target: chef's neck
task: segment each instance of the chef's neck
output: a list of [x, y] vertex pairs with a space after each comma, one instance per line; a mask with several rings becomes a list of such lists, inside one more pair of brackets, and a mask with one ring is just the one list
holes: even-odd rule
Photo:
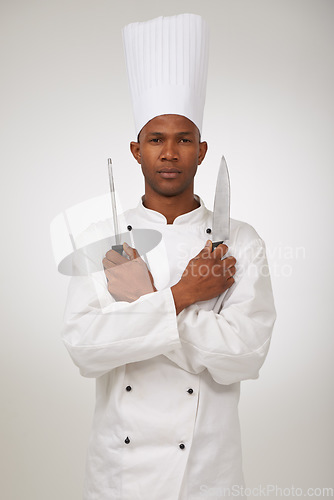
[[167, 220], [167, 224], [173, 224], [174, 220], [179, 216], [192, 211], [198, 208], [201, 204], [195, 199], [193, 191], [185, 196], [185, 192], [179, 195], [171, 196], [163, 196], [156, 193], [152, 194], [146, 192], [142, 199], [143, 205], [147, 208], [155, 211], [164, 215]]

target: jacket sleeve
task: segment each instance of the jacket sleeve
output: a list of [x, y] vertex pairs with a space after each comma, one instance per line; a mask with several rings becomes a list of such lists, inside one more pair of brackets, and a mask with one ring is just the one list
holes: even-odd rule
[[81, 374], [88, 377], [98, 377], [116, 367], [132, 362], [142, 361], [182, 347], [179, 338], [173, 297], [170, 288], [145, 295], [132, 303], [124, 302], [115, 302], [108, 292], [103, 271], [87, 276], [76, 276], [71, 278], [65, 312], [65, 325], [62, 333], [62, 337], [66, 347], [75, 364], [79, 367]]
[[261, 238], [256, 238], [237, 255], [237, 269], [235, 283], [224, 297], [220, 296], [213, 305], [211, 301], [196, 303], [185, 309], [178, 315], [177, 322], [182, 348], [166, 354], [168, 358], [184, 369], [197, 374], [206, 368], [217, 383], [224, 384], [230, 384], [247, 379], [257, 378], [259, 370], [265, 359], [269, 347], [271, 335], [276, 316], [271, 285], [264, 244]]

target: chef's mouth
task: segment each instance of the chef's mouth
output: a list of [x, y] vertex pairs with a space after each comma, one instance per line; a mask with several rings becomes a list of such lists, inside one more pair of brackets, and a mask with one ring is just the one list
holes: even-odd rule
[[167, 178], [165, 179], [172, 178], [170, 179], [175, 178], [181, 173], [179, 170], [175, 169], [162, 169], [158, 171], [158, 174], [163, 178]]
[[163, 168], [158, 171], [158, 173], [180, 173], [182, 172], [177, 169], [175, 168], [167, 169], [169, 168]]

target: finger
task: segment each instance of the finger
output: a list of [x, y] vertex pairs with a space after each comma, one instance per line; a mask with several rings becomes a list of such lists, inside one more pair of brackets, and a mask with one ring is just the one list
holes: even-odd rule
[[122, 264], [128, 260], [117, 252], [112, 249], [107, 252], [105, 257], [111, 262], [115, 264], [116, 265]]
[[212, 254], [214, 258], [221, 258], [227, 253], [228, 249], [227, 245], [222, 243], [221, 243], [213, 250]]
[[236, 262], [236, 259], [232, 256], [228, 256], [230, 257], [226, 257], [223, 261], [224, 264], [226, 268], [228, 268], [234, 266], [235, 266]]
[[123, 246], [124, 251], [126, 254], [131, 259], [129, 260], [133, 260], [139, 257], [139, 254], [136, 249], [131, 247], [125, 242], [124, 241]]
[[225, 270], [225, 274], [229, 276], [229, 277], [233, 277], [236, 272], [236, 270], [235, 266], [233, 266]]
[[205, 256], [209, 256], [211, 252], [212, 248], [212, 241], [208, 239], [205, 245], [201, 250], [193, 259], [198, 259]]
[[234, 277], [229, 277], [226, 281], [226, 283], [228, 286], [229, 289], [235, 282], [235, 281]]
[[116, 264], [112, 262], [106, 258], [105, 257], [102, 261], [104, 269], [109, 269], [116, 266], [118, 264]]

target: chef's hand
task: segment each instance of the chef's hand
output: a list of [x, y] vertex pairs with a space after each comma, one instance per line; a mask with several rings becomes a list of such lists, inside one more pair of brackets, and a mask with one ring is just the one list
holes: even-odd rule
[[124, 243], [123, 246], [124, 251], [128, 258], [121, 255], [113, 250], [109, 250], [103, 260], [104, 271], [107, 279], [109, 293], [113, 296], [116, 301], [124, 301], [131, 302], [136, 300], [141, 296], [156, 291], [153, 278], [145, 263], [138, 254], [137, 250]]
[[211, 299], [221, 294], [231, 287], [234, 282], [235, 266], [237, 260], [233, 257], [227, 257], [221, 260], [228, 250], [227, 246], [223, 244], [218, 245], [212, 253], [212, 243], [209, 239], [205, 246], [197, 256], [190, 260], [179, 282], [171, 288], [173, 295], [177, 314], [190, 305], [198, 301], [203, 301]]

